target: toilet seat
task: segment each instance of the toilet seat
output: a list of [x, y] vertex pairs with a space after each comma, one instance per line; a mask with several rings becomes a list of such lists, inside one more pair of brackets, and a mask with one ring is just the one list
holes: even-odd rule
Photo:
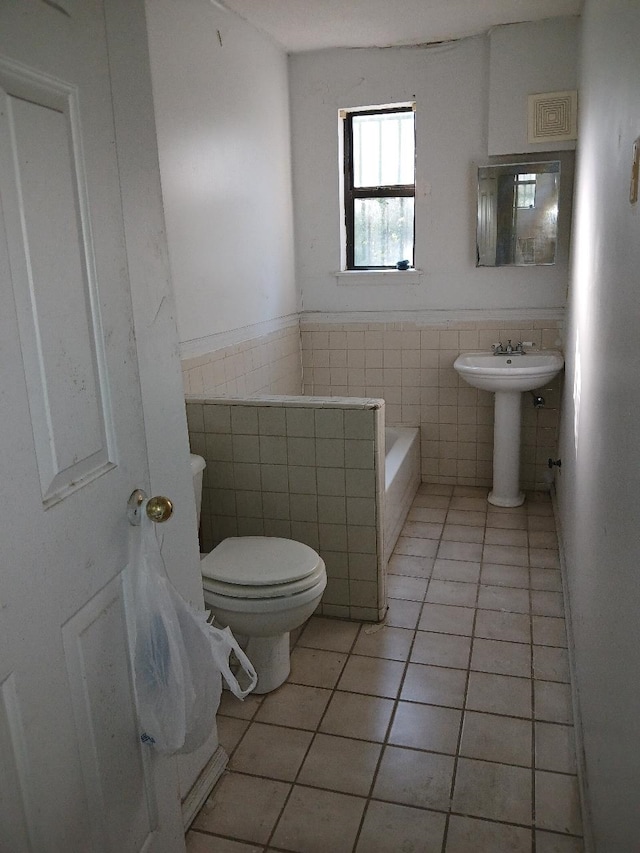
[[314, 550], [302, 543], [277, 537], [248, 536], [244, 537], [231, 537], [224, 540], [202, 559], [201, 564], [204, 591], [233, 598], [255, 599], [283, 597], [298, 594], [315, 587], [325, 574], [325, 563]]

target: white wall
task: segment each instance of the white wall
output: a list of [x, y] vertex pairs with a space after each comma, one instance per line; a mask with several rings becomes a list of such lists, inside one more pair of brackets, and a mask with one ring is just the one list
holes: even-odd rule
[[[489, 126], [488, 148], [490, 153], [497, 155], [525, 152], [539, 152], [549, 145], [528, 142], [528, 95], [577, 89], [577, 58], [579, 39], [579, 18], [568, 17], [497, 27], [490, 34], [491, 55], [490, 62]], [[576, 145], [574, 141], [554, 143], [556, 149], [574, 149]]]
[[178, 327], [181, 344], [190, 343], [190, 355], [212, 349], [210, 336], [286, 316], [298, 310], [294, 271], [287, 60], [282, 50], [236, 16], [220, 9], [207, 0], [147, 0], [152, 76], [169, 253], [178, 312]]
[[640, 523], [640, 350], [638, 346], [640, 243], [640, 205], [628, 203], [633, 140], [640, 136], [639, 82], [640, 78], [640, 4], [623, 0], [587, 0], [584, 12], [577, 187], [574, 227], [574, 255], [570, 295], [570, 333], [566, 348], [567, 360], [561, 450], [562, 466], [558, 487], [569, 583], [578, 690], [583, 726], [587, 777], [596, 851], [603, 853], [636, 851], [640, 844], [640, 761]]
[[[305, 312], [376, 311], [445, 309], [562, 308], [565, 303], [568, 268], [567, 250], [554, 267], [479, 269], [475, 268], [476, 186], [478, 163], [487, 163], [489, 68], [489, 37], [477, 37], [438, 47], [389, 49], [341, 50], [299, 54], [290, 58], [296, 228], [297, 269]], [[333, 273], [340, 269], [340, 229], [338, 129], [338, 109], [345, 108], [416, 100], [417, 169], [416, 224], [416, 266], [424, 271], [420, 284], [366, 285], [339, 286]], [[547, 58], [541, 48], [539, 62], [544, 63]]]

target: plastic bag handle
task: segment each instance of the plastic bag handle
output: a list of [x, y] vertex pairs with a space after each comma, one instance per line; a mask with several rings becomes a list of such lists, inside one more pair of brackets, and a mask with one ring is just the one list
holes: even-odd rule
[[[213, 655], [225, 681], [233, 694], [239, 699], [243, 699], [253, 690], [257, 683], [257, 674], [249, 659], [234, 637], [229, 627], [221, 629], [209, 624], [210, 639], [212, 644]], [[242, 669], [250, 680], [249, 686], [244, 690], [229, 667], [229, 656], [232, 651], [234, 653]]]

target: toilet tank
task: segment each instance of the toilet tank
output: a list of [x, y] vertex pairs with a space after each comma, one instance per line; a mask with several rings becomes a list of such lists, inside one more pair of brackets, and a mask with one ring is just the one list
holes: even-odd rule
[[204, 458], [195, 454], [190, 454], [190, 461], [192, 473], [194, 491], [197, 513], [197, 524], [198, 530], [200, 525], [200, 520], [202, 497], [203, 473], [206, 466]]

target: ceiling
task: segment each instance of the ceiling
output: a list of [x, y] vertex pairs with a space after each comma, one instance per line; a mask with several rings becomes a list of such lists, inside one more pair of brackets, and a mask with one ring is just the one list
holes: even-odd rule
[[580, 14], [583, 0], [210, 0], [216, 5], [233, 11], [260, 30], [266, 33], [290, 53], [339, 47], [381, 47], [425, 44], [461, 38], [485, 32], [495, 25], [540, 20], [546, 18]]

